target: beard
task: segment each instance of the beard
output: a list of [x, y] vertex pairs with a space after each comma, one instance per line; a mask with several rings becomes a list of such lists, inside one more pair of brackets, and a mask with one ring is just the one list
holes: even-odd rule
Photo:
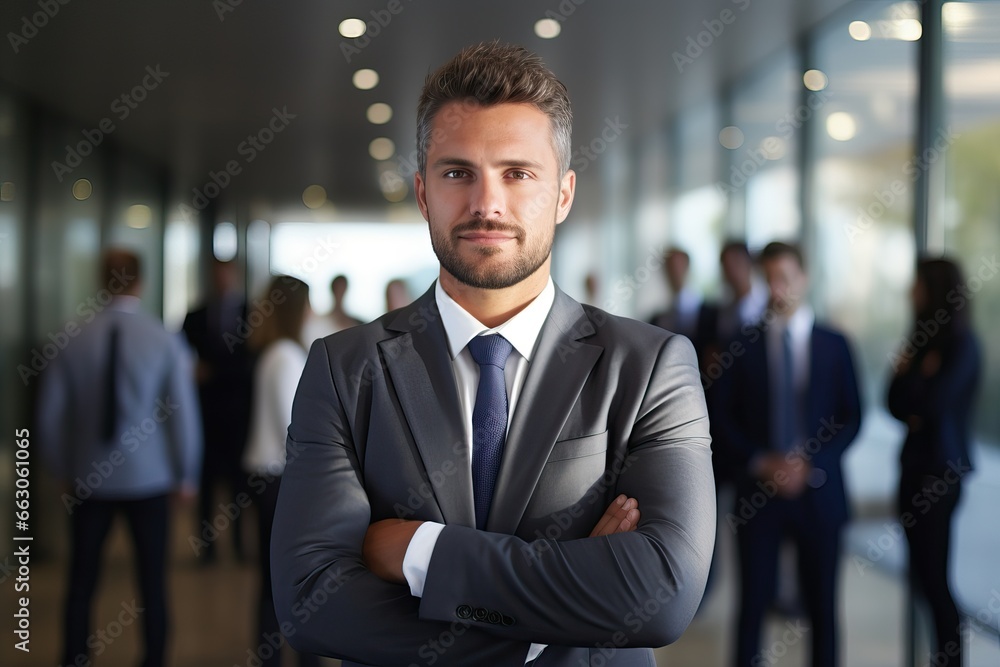
[[[521, 227], [497, 221], [472, 220], [458, 225], [450, 230], [435, 231], [435, 225], [430, 225], [432, 247], [442, 267], [463, 284], [480, 289], [504, 289], [520, 283], [538, 270], [550, 256], [554, 235], [555, 222], [550, 233], [529, 239]], [[490, 232], [507, 232], [515, 235], [516, 250], [512, 256], [506, 259], [495, 258], [506, 252], [504, 248], [493, 246], [480, 246], [475, 249], [473, 257], [463, 257], [459, 249], [460, 242], [459, 234], [473, 231]]]

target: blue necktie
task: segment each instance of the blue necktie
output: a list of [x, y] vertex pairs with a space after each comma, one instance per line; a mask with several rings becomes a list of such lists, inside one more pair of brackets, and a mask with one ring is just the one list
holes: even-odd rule
[[474, 337], [467, 345], [473, 358], [480, 367], [480, 376], [472, 418], [473, 441], [472, 468], [476, 525], [481, 530], [485, 528], [494, 486], [499, 469], [506, 433], [508, 406], [504, 369], [505, 363], [513, 348], [511, 344], [499, 334]]
[[102, 427], [102, 435], [107, 445], [112, 445], [118, 416], [117, 411], [117, 376], [119, 337], [119, 331], [117, 326], [113, 326], [109, 336], [107, 365], [106, 369]]
[[800, 408], [794, 381], [794, 362], [790, 329], [786, 327], [782, 334], [782, 352], [781, 375], [779, 383], [778, 428], [777, 446], [780, 451], [788, 452], [794, 449], [796, 437], [798, 436], [798, 413]]

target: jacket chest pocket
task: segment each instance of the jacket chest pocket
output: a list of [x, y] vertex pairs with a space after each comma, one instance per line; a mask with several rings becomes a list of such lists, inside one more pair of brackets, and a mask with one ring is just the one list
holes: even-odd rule
[[556, 442], [544, 467], [522, 521], [521, 529], [526, 529], [534, 537], [547, 537], [551, 539], [574, 539], [588, 535], [610, 501], [606, 499], [613, 490], [614, 479], [607, 466], [608, 431], [602, 433]]

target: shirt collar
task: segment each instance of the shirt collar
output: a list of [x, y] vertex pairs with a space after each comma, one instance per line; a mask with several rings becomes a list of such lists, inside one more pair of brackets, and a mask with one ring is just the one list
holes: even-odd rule
[[106, 309], [131, 313], [135, 313], [139, 311], [141, 305], [141, 301], [139, 297], [131, 295], [116, 295]]
[[786, 326], [790, 332], [793, 338], [798, 339], [809, 335], [813, 327], [815, 320], [814, 312], [810, 306], [806, 304], [801, 304], [788, 320]]
[[472, 338], [480, 334], [499, 333], [507, 339], [522, 357], [529, 361], [539, 334], [554, 301], [555, 293], [553, 281], [550, 276], [545, 286], [536, 298], [521, 311], [504, 323], [491, 329], [485, 326], [453, 300], [445, 291], [438, 280], [435, 287], [435, 298], [446, 334], [452, 359], [456, 358]]

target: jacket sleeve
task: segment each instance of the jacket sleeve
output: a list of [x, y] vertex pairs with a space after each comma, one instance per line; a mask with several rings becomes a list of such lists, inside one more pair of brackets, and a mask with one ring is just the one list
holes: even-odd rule
[[615, 490], [637, 498], [642, 518], [635, 532], [557, 542], [542, 538], [546, 545], [530, 545], [520, 538], [451, 525], [444, 528], [435, 547], [419, 611], [422, 619], [449, 622], [477, 610], [496, 611], [511, 623], [476, 622], [498, 637], [556, 645], [593, 646], [610, 642], [617, 646], [656, 647], [674, 642], [686, 628], [701, 601], [714, 545], [716, 516], [708, 417], [692, 344], [680, 335], [667, 339], [657, 354], [628, 442], [628, 452]]
[[[812, 454], [815, 466], [825, 469], [835, 466], [849, 445], [853, 442], [860, 430], [862, 415], [861, 399], [853, 359], [847, 339], [840, 334], [831, 339], [836, 351], [832, 356], [839, 361], [831, 366], [838, 372], [835, 381], [830, 383], [829, 391], [833, 392], [832, 403], [833, 415], [821, 415], [821, 426], [819, 432], [807, 434], [811, 438], [815, 438], [821, 446]], [[806, 442], [807, 452], [811, 452], [810, 443]]]
[[505, 641], [457, 619], [421, 619], [418, 614], [419, 599], [411, 596], [407, 586], [384, 582], [364, 567], [361, 547], [372, 515], [346, 411], [332, 377], [329, 358], [323, 339], [314, 343], [296, 393], [287, 443], [287, 464], [281, 480], [271, 545], [273, 589], [276, 613], [288, 641], [296, 650], [381, 666], [420, 664], [473, 664], [522, 667], [529, 644], [509, 637]]

